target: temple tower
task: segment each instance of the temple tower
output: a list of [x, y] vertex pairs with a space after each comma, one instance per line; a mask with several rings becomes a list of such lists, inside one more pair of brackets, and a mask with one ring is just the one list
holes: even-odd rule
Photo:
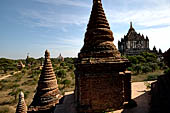
[[50, 54], [46, 49], [45, 54], [45, 59], [41, 74], [39, 79], [38, 84], [36, 91], [36, 94], [35, 94], [32, 102], [30, 106], [29, 107], [29, 112], [27, 113], [35, 113], [33, 112], [40, 113], [52, 113], [50, 112], [54, 110], [55, 105], [59, 103], [59, 98], [60, 100], [61, 96], [59, 93], [56, 77], [53, 71], [53, 70], [50, 58]]
[[150, 51], [149, 46], [149, 40], [147, 36], [146, 35], [146, 39], [143, 34], [141, 36], [141, 34], [136, 32], [136, 31], [132, 25], [132, 22], [130, 22], [130, 27], [128, 31], [127, 35], [124, 36], [124, 38], [121, 38], [121, 41], [118, 41], [118, 48], [121, 53], [122, 54], [127, 56], [130, 55], [139, 55], [143, 52], [148, 52]]
[[[105, 15], [102, 5], [101, 0], [93, 0], [93, 5], [89, 22], [87, 26], [87, 30], [85, 34], [84, 45], [78, 55], [78, 58], [76, 64], [75, 63], [76, 68], [75, 73], [76, 77], [75, 100], [77, 104], [77, 108], [78, 112], [85, 112], [89, 113], [100, 112], [106, 111], [115, 110], [121, 107], [124, 101], [127, 100], [131, 99], [131, 96], [127, 97], [128, 94], [129, 95], [131, 95], [130, 79], [129, 78], [126, 84], [130, 85], [124, 88], [124, 78], [126, 78], [126, 73], [125, 71], [128, 64], [129, 66], [129, 62], [127, 59], [121, 58], [120, 52], [117, 49], [113, 43], [114, 38], [108, 22]], [[126, 97], [125, 97], [125, 93], [128, 93]], [[130, 74], [127, 75], [130, 76]]]
[[27, 107], [24, 99], [24, 95], [23, 92], [20, 92], [19, 97], [19, 101], [16, 109], [16, 113], [27, 113]]

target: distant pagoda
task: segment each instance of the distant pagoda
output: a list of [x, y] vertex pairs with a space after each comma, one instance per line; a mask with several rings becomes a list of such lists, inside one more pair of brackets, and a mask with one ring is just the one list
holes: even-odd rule
[[16, 113], [27, 113], [27, 107], [24, 99], [24, 95], [23, 92], [20, 92], [19, 97], [19, 101], [16, 109]]
[[126, 72], [125, 71], [128, 65], [129, 65], [129, 61], [125, 58], [121, 58], [120, 52], [118, 51], [116, 47], [113, 43], [114, 38], [108, 22], [105, 15], [102, 5], [101, 0], [93, 0], [93, 5], [89, 22], [87, 26], [87, 30], [85, 34], [84, 45], [80, 51], [77, 61], [75, 65], [76, 68], [75, 73], [76, 77], [75, 100], [77, 104], [77, 108], [78, 112], [82, 113], [86, 112], [91, 113], [95, 112], [100, 113], [104, 111], [109, 111], [118, 109], [123, 106], [123, 102], [131, 100], [131, 85], [130, 80], [131, 74]]
[[138, 55], [142, 53], [143, 52], [150, 52], [149, 45], [149, 40], [147, 36], [146, 35], [146, 39], [143, 34], [141, 36], [141, 34], [136, 32], [132, 25], [132, 22], [130, 22], [130, 27], [128, 32], [126, 36], [123, 37], [125, 38], [121, 38], [121, 41], [118, 41], [118, 48], [122, 55]]
[[45, 54], [45, 59], [42, 71], [39, 79], [38, 84], [36, 91], [36, 94], [35, 94], [32, 102], [30, 106], [29, 107], [28, 113], [52, 113], [50, 112], [54, 110], [55, 105], [59, 103], [59, 98], [60, 100], [61, 96], [59, 93], [56, 77], [53, 71], [53, 70], [50, 58], [50, 54], [46, 49]]
[[61, 54], [60, 52], [60, 55], [56, 58], [60, 61], [64, 61], [64, 58]]

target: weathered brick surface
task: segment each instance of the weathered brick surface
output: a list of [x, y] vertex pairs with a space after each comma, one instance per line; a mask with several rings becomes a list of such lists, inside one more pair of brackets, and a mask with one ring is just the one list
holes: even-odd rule
[[120, 107], [123, 102], [123, 85], [121, 76], [115, 76], [116, 73], [108, 74], [99, 74], [92, 76], [86, 75], [88, 76], [80, 76], [79, 81], [80, 89], [79, 87], [80, 94], [79, 92], [80, 105], [82, 108], [85, 107], [84, 109], [88, 111], [92, 110], [99, 111], [108, 109], [112, 108], [116, 108]]
[[[84, 45], [78, 55], [78, 59], [75, 65], [76, 69], [75, 71], [76, 79], [75, 100], [77, 104], [78, 111], [81, 112], [87, 112], [92, 113], [97, 112], [101, 113], [103, 111], [110, 111], [111, 109], [115, 110], [122, 106], [125, 98], [124, 92], [126, 92], [128, 97], [130, 91], [131, 91], [129, 86], [126, 87], [125, 88], [124, 84], [128, 84], [129, 85], [129, 78], [126, 79], [126, 74], [123, 76], [119, 74], [119, 72], [123, 72], [127, 69], [126, 68], [129, 63], [127, 59], [121, 58], [121, 56], [115, 45], [113, 43], [114, 38], [113, 35], [112, 31], [110, 29], [109, 24], [105, 16], [104, 9], [103, 11], [101, 0], [93, 0], [93, 6], [88, 26], [87, 25], [87, 30], [85, 34]], [[123, 90], [126, 89], [126, 91]]]
[[22, 92], [20, 92], [19, 97], [19, 101], [16, 109], [16, 113], [27, 113], [27, 108], [24, 98], [24, 93]]
[[61, 98], [60, 92], [59, 92], [56, 78], [55, 74], [53, 70], [50, 58], [50, 54], [47, 50], [45, 53], [45, 59], [41, 74], [39, 79], [38, 84], [35, 95], [34, 96], [33, 100], [29, 107], [28, 112], [29, 113], [52, 113], [50, 112], [54, 110], [55, 105], [59, 103], [59, 99]]

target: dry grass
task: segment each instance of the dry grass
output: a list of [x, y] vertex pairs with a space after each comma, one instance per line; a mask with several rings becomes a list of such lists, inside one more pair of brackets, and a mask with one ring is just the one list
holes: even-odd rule
[[[29, 105], [31, 103], [33, 96], [36, 86], [36, 83], [35, 85], [25, 84], [24, 85], [22, 84], [27, 82], [27, 81], [33, 81], [33, 78], [29, 78], [31, 77], [26, 73], [28, 72], [24, 73], [17, 74], [5, 79], [5, 80], [0, 81], [0, 93], [1, 91], [0, 96], [0, 113], [15, 113], [16, 106], [17, 104], [18, 98], [18, 96], [16, 101], [14, 97], [14, 96], [9, 95], [10, 91], [11, 93], [12, 91], [15, 87], [16, 86], [18, 87], [16, 88], [22, 89], [24, 93], [27, 93], [27, 98], [25, 98], [27, 105]], [[29, 90], [29, 94], [28, 92]], [[28, 82], [29, 83], [31, 82]]]
[[160, 76], [164, 74], [164, 71], [162, 70], [158, 70], [154, 72], [151, 72], [144, 74], [132, 75], [132, 82], [136, 82], [149, 81], [156, 80], [158, 76]]
[[[16, 100], [15, 101], [15, 96], [12, 96], [8, 94], [13, 91], [16, 88], [21, 89], [25, 94], [25, 100], [28, 107], [31, 103], [34, 96], [38, 81], [39, 77], [39, 75], [35, 75], [31, 73], [33, 71], [29, 70], [25, 70], [20, 73], [16, 74], [1, 81], [0, 82], [0, 113], [15, 113], [15, 111], [18, 101], [18, 95]], [[66, 79], [71, 81], [71, 83], [70, 85], [63, 88], [64, 85], [62, 84], [57, 84], [60, 86], [58, 86], [62, 94], [67, 91], [73, 91], [74, 89], [74, 78], [72, 74], [73, 73], [73, 69], [72, 71], [68, 71], [66, 74], [66, 77], [61, 80], [65, 80]]]

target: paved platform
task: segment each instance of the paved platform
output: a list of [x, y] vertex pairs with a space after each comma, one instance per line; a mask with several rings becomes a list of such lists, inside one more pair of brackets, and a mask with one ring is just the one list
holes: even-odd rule
[[[134, 99], [137, 103], [137, 107], [129, 109], [123, 109], [115, 111], [113, 112], [116, 113], [148, 113], [150, 108], [149, 104], [150, 102], [150, 96], [149, 91], [144, 84], [144, 82], [135, 82], [133, 83], [132, 84], [132, 99]], [[74, 102], [74, 92], [66, 92], [63, 100], [63, 104], [60, 104], [56, 106], [55, 113], [77, 113], [76, 110], [76, 104]], [[154, 81], [149, 82], [151, 83]]]

